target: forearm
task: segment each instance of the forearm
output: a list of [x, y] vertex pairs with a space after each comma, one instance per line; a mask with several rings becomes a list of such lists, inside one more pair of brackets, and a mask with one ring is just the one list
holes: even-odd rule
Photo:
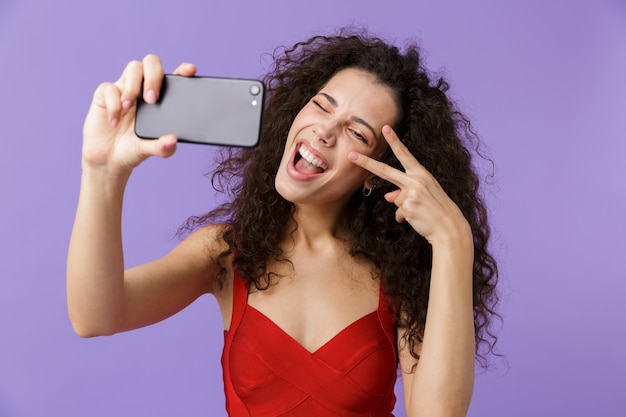
[[465, 416], [470, 403], [473, 389], [475, 348], [473, 315], [472, 284], [473, 246], [470, 239], [461, 239], [433, 247], [433, 260], [427, 317], [419, 361], [408, 393], [407, 410], [409, 416]]
[[123, 194], [128, 177], [127, 173], [110, 174], [101, 170], [84, 167], [82, 177], [78, 206], [68, 252], [67, 267], [67, 294], [69, 315], [75, 330], [80, 336], [91, 336], [115, 333], [116, 328], [123, 319], [124, 309], [124, 263], [122, 245], [121, 217]]

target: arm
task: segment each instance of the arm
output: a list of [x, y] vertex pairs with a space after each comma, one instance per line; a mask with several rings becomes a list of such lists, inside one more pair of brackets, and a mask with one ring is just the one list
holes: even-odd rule
[[398, 189], [384, 196], [387, 201], [396, 205], [396, 221], [408, 223], [432, 245], [433, 255], [428, 309], [422, 345], [418, 347], [420, 358], [417, 362], [402, 342], [403, 330], [398, 333], [400, 362], [407, 415], [413, 417], [465, 416], [469, 407], [474, 384], [474, 335], [472, 278], [473, 266], [473, 240], [470, 226], [458, 207], [446, 194], [434, 177], [421, 165], [401, 142], [389, 126], [384, 126], [383, 135], [406, 171], [403, 172], [360, 154], [354, 153], [349, 156], [355, 164], [396, 185]]
[[[170, 254], [152, 263], [124, 271], [121, 231], [121, 216], [124, 191], [132, 170], [148, 157], [153, 155], [168, 157], [175, 152], [176, 138], [170, 135], [154, 141], [139, 140], [134, 134], [135, 101], [141, 92], [148, 103], [156, 100], [163, 74], [161, 63], [157, 57], [149, 54], [142, 63], [137, 61], [129, 63], [118, 82], [101, 84], [96, 91], [84, 124], [81, 185], [78, 206], [67, 257], [67, 295], [69, 315], [75, 330], [81, 336], [107, 335], [156, 322], [179, 310], [203, 293], [210, 290], [210, 279], [213, 266], [206, 259], [212, 258], [205, 256], [206, 240], [214, 237], [215, 230], [206, 229], [191, 236]], [[183, 64], [177, 71], [182, 75], [194, 75], [195, 67]]]
[[[407, 416], [465, 416], [469, 407], [472, 395], [474, 379], [474, 330], [472, 300], [472, 275], [473, 249], [470, 234], [469, 239], [459, 236], [458, 240], [433, 246], [433, 260], [427, 316], [419, 360], [413, 373], [412, 369], [416, 362], [406, 347], [400, 349], [399, 354]], [[402, 331], [397, 335], [400, 339]]]

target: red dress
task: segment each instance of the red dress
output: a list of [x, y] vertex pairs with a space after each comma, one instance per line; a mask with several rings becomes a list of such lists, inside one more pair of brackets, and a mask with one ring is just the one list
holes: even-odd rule
[[390, 417], [395, 403], [394, 387], [397, 375], [397, 363], [394, 319], [388, 308], [387, 298], [380, 292], [378, 309], [353, 322], [312, 354], [263, 314], [247, 304], [248, 288], [244, 280], [235, 274], [233, 290], [233, 312], [230, 330], [225, 332], [225, 341], [222, 359], [227, 411], [231, 417], [274, 417], [281, 416], [316, 417], [337, 416], [360, 417]]

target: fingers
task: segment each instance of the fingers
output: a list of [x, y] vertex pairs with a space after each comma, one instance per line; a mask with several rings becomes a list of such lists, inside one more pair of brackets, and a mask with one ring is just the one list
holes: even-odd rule
[[188, 76], [188, 77], [195, 76], [196, 74], [197, 69], [195, 65], [188, 63], [182, 63], [174, 70], [173, 74], [177, 75]]
[[[144, 100], [148, 103], [154, 103], [158, 100], [164, 76], [165, 75], [162, 63], [159, 57], [153, 54], [148, 54], [143, 61], [143, 87], [144, 85], [143, 96]], [[172, 74], [191, 77], [195, 75], [197, 70], [196, 66], [190, 63], [181, 63]]]
[[162, 63], [159, 57], [153, 54], [148, 54], [143, 61], [143, 97], [146, 103], [155, 103], [158, 99], [159, 94], [163, 80], [164, 74]]
[[107, 119], [112, 126], [116, 127], [119, 123], [122, 108], [120, 98], [120, 91], [111, 83], [102, 83], [96, 90], [94, 94], [94, 105], [99, 106], [104, 109]]
[[[141, 61], [135, 60], [128, 63], [117, 81], [113, 83], [109, 82], [103, 83], [95, 90], [93, 104], [106, 114], [106, 118], [113, 127], [117, 127], [124, 116], [135, 104], [140, 94], [147, 103], [154, 103], [158, 100], [165, 74], [161, 60], [157, 55], [149, 54]], [[164, 149], [146, 148], [149, 153], [168, 157], [175, 147], [176, 137], [159, 143], [163, 145]], [[181, 63], [173, 73], [184, 76], [194, 76], [196, 72], [196, 66], [189, 63]]]
[[397, 135], [390, 126], [386, 125], [382, 128], [383, 136], [389, 145], [392, 151], [404, 168], [404, 172], [393, 168], [388, 165], [356, 152], [351, 152], [348, 157], [353, 163], [390, 182], [400, 187], [403, 183], [404, 174], [422, 175], [429, 176], [429, 172], [421, 165], [409, 150], [400, 140]]
[[384, 195], [385, 200], [390, 203], [395, 204], [401, 190], [397, 189]]
[[457, 233], [461, 224], [468, 225], [457, 205], [451, 200], [434, 176], [420, 164], [389, 126], [384, 126], [382, 130], [385, 139], [405, 171], [396, 169], [386, 164], [356, 152], [350, 152], [348, 157], [354, 164], [393, 184], [399, 188], [383, 195], [386, 202], [396, 205], [395, 220], [399, 223], [406, 222], [418, 233], [428, 240], [432, 244], [441, 237], [447, 239]]
[[369, 157], [356, 152], [350, 152], [348, 156], [353, 163], [383, 179], [390, 182], [399, 187], [402, 185], [402, 172], [386, 164]]
[[[122, 91], [122, 106], [124, 110], [128, 110], [134, 103], [139, 94], [142, 94], [143, 98], [146, 103], [155, 103], [159, 97], [163, 80], [165, 74], [161, 60], [157, 55], [149, 54], [141, 61], [131, 61], [126, 67], [119, 81], [116, 83]], [[181, 63], [173, 73], [177, 75], [188, 76], [195, 76], [197, 69], [195, 65], [188, 63]]]
[[128, 63], [116, 84], [121, 91], [122, 106], [126, 111], [133, 105], [139, 95], [142, 94], [144, 100], [148, 103], [155, 103], [158, 99], [164, 75], [163, 67], [160, 58], [153, 54], [149, 54], [141, 61], [134, 60]]
[[139, 61], [134, 60], [128, 63], [118, 83], [118, 85], [121, 90], [121, 99], [122, 107], [126, 112], [133, 105], [141, 91], [143, 80], [143, 64]]
[[384, 197], [386, 201], [397, 206], [398, 208], [395, 213], [395, 220], [399, 223], [406, 221], [406, 217], [402, 205], [404, 199], [401, 196], [401, 190], [399, 189], [385, 194]]
[[163, 71], [160, 59], [154, 55], [148, 55], [142, 62], [135, 60], [128, 63], [125, 68], [119, 80], [114, 83], [103, 83], [98, 89], [96, 95], [100, 94], [103, 101], [102, 105], [106, 108], [108, 121], [114, 126], [118, 124], [123, 112], [129, 111], [142, 91], [142, 86], [144, 86], [144, 99], [148, 102], [156, 102], [161, 85], [163, 76]]
[[395, 155], [407, 172], [408, 171], [423, 168], [422, 166], [408, 149], [401, 141], [391, 127], [387, 125], [382, 128], [383, 136], [389, 145]]
[[[160, 58], [156, 55], [152, 54], [148, 54], [142, 61], [135, 60], [128, 63], [123, 72], [119, 80], [114, 83], [104, 83], [99, 89], [103, 96], [104, 104], [107, 110], [109, 121], [115, 126], [121, 117], [121, 113], [130, 110], [141, 93], [146, 103], [154, 103], [158, 100], [164, 76], [164, 69]], [[181, 63], [174, 72], [174, 74], [186, 76], [194, 76], [197, 70], [195, 65], [188, 63]], [[114, 85], [118, 91], [114, 91]]]

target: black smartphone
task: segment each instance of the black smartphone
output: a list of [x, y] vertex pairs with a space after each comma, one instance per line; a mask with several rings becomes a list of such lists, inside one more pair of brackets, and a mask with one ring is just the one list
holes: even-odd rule
[[197, 143], [224, 146], [253, 147], [259, 145], [265, 93], [265, 87], [262, 81], [251, 79], [208, 77], [199, 76], [189, 77], [166, 74], [164, 79], [157, 103], [151, 104], [146, 103], [139, 96], [135, 124], [135, 132], [138, 137], [145, 139], [155, 139], [165, 134], [175, 134], [181, 142]]

